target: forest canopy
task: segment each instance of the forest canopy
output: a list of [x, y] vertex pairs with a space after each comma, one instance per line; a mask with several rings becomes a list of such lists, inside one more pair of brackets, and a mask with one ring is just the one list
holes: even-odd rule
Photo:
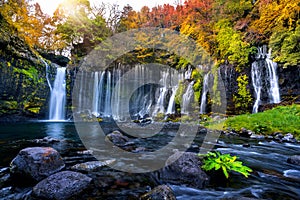
[[[300, 0], [260, 0], [256, 1], [250, 0], [187, 0], [183, 4], [173, 5], [165, 4], [150, 8], [145, 6], [139, 11], [135, 11], [129, 4], [121, 9], [116, 5], [110, 5], [101, 3], [92, 6], [88, 0], [66, 0], [60, 4], [51, 17], [42, 12], [40, 5], [29, 0], [1, 0], [0, 5], [0, 12], [6, 21], [14, 27], [19, 36], [25, 40], [31, 48], [40, 52], [54, 53], [58, 55], [66, 55], [71, 58], [71, 62], [75, 64], [86, 55], [106, 38], [118, 33], [132, 29], [148, 27], [168, 28], [179, 32], [192, 38], [211, 55], [214, 60], [219, 64], [227, 63], [232, 64], [239, 68], [247, 67], [251, 60], [251, 56], [256, 52], [256, 47], [266, 44], [273, 49], [272, 56], [276, 62], [282, 63], [286, 66], [296, 66], [300, 61], [300, 30], [299, 26], [300, 6]], [[128, 59], [144, 62], [136, 58], [150, 57], [146, 62], [167, 58], [171, 58], [183, 66], [189, 64], [172, 55], [166, 55], [166, 53], [142, 48], [135, 51]]]

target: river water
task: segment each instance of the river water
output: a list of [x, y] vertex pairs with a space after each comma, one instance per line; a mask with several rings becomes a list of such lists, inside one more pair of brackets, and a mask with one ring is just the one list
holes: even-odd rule
[[[247, 178], [235, 173], [231, 173], [230, 179], [225, 183], [212, 183], [206, 188], [201, 190], [180, 185], [170, 185], [178, 200], [209, 199], [240, 199], [240, 197], [247, 197], [263, 199], [300, 199], [300, 166], [298, 166], [287, 163], [288, 156], [300, 154], [300, 145], [291, 143], [281, 143], [269, 140], [261, 139], [252, 139], [229, 136], [221, 136], [215, 149], [223, 153], [229, 153], [238, 156], [243, 163], [253, 169], [254, 172]], [[27, 141], [48, 136], [55, 138], [76, 141], [82, 149], [82, 145], [73, 122], [51, 122], [43, 121], [41, 122], [33, 122], [13, 124], [0, 124], [0, 166], [4, 167], [8, 166], [10, 161], [16, 156], [19, 150], [28, 146]], [[198, 134], [189, 150], [198, 153], [203, 139], [203, 134]], [[165, 139], [167, 143], [176, 134], [171, 131], [165, 131], [165, 137], [158, 136], [160, 141]], [[108, 129], [114, 126], [111, 123]], [[65, 147], [59, 146], [56, 148], [63, 148]], [[159, 141], [154, 139], [153, 141]]]

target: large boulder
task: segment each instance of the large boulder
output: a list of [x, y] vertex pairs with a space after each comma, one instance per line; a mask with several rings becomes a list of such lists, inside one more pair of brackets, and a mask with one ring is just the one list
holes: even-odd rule
[[158, 200], [163, 199], [172, 200], [176, 200], [176, 198], [174, 194], [172, 189], [169, 186], [165, 185], [159, 185], [147, 193], [141, 196], [140, 200]]
[[300, 167], [300, 155], [296, 155], [289, 157], [287, 160], [287, 162], [292, 164], [299, 165]]
[[38, 198], [39, 199], [47, 199], [64, 200], [77, 195], [87, 188], [92, 180], [91, 178], [81, 173], [69, 171], [63, 171], [52, 175], [38, 183], [37, 185], [33, 187], [33, 196]]
[[12, 161], [10, 165], [10, 170], [12, 175], [20, 180], [24, 177], [24, 180], [30, 179], [28, 180], [39, 181], [63, 169], [65, 165], [63, 160], [59, 153], [55, 149], [48, 147], [32, 147], [26, 148], [21, 150], [18, 154]]
[[123, 145], [130, 140], [129, 139], [129, 138], [121, 133], [122, 132], [117, 131], [113, 131], [113, 132], [108, 134], [105, 139], [108, 140], [109, 140], [113, 143], [117, 145]]
[[[191, 187], [199, 188], [203, 188], [208, 184], [209, 178], [208, 176], [201, 168], [202, 163], [197, 155], [197, 154], [189, 152], [176, 152], [175, 154], [170, 157], [167, 161], [167, 166], [159, 171], [159, 177], [162, 181], [166, 183], [177, 184], [185, 184]], [[173, 161], [176, 160], [175, 162]]]

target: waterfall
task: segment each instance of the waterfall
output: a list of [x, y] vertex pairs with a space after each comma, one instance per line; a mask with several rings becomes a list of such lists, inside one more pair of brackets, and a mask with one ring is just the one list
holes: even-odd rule
[[171, 114], [175, 113], [175, 98], [178, 87], [179, 86], [176, 86], [172, 88], [172, 94], [169, 101], [166, 114]]
[[65, 120], [65, 114], [66, 94], [66, 85], [65, 80], [66, 68], [64, 67], [57, 67], [57, 71], [54, 82], [53, 87], [51, 91], [51, 94], [49, 108], [49, 120], [57, 121], [60, 120]]
[[165, 113], [165, 98], [168, 91], [167, 87], [168, 73], [163, 71], [161, 74], [161, 76], [160, 85], [163, 86], [159, 88], [159, 95], [153, 114], [153, 116], [155, 116], [159, 113]]
[[258, 66], [257, 62], [256, 62], [252, 63], [251, 71], [252, 83], [252, 84], [254, 88], [255, 96], [256, 99], [253, 108], [252, 112], [255, 113], [259, 112], [258, 111], [258, 107], [260, 103], [261, 99], [262, 80], [261, 74], [261, 70], [259, 70], [259, 66]]
[[52, 88], [49, 77], [49, 70], [50, 70], [49, 66], [46, 61], [45, 62], [42, 58], [41, 60], [44, 64], [46, 69], [46, 78], [48, 85], [50, 89], [51, 92], [52, 90]]
[[191, 101], [194, 93], [193, 87], [194, 83], [194, 81], [192, 81], [188, 86], [185, 93], [183, 95], [182, 100], [182, 104], [181, 113], [184, 114], [189, 114], [189, 110]]
[[105, 73], [107, 74], [106, 81], [106, 87], [105, 91], [106, 90], [104, 106], [104, 111], [103, 115], [106, 117], [110, 117], [111, 115], [111, 73], [112, 72], [108, 71]]
[[258, 52], [256, 56], [256, 61], [253, 62], [251, 66], [251, 71], [252, 83], [254, 90], [255, 100], [252, 111], [253, 113], [257, 113], [258, 112], [258, 108], [262, 100], [263, 91], [264, 93], [265, 91], [268, 95], [266, 102], [271, 103], [279, 103], [280, 101], [280, 96], [278, 80], [277, 73], [276, 74], [277, 67], [277, 63], [273, 62], [271, 59], [271, 48], [267, 54], [267, 48], [268, 47], [264, 46], [258, 48]]
[[[123, 121], [141, 119], [150, 117], [154, 117], [159, 113], [168, 114], [175, 113], [175, 96], [180, 80], [184, 80], [184, 74], [175, 70], [163, 67], [157, 68], [148, 67], [143, 65], [136, 65], [131, 67], [120, 65], [118, 65], [109, 70], [93, 72], [80, 72], [77, 77], [78, 81], [78, 97], [75, 98], [78, 103], [75, 113], [88, 118], [93, 117], [107, 118], [108, 117], [118, 121]], [[190, 101], [192, 89], [192, 84], [188, 92], [189, 96], [186, 95], [186, 101]]]
[[209, 81], [210, 73], [208, 73], [204, 75], [203, 84], [201, 99], [200, 110], [200, 114], [202, 114], [206, 113], [206, 107], [207, 95], [209, 88], [209, 84], [208, 86]]
[[271, 58], [271, 48], [268, 53], [266, 59], [267, 65], [268, 71], [267, 69], [268, 78], [270, 82], [270, 99], [271, 99], [270, 103], [279, 103], [280, 101], [280, 94], [279, 89], [278, 78], [276, 72], [277, 67], [277, 63], [272, 61]]

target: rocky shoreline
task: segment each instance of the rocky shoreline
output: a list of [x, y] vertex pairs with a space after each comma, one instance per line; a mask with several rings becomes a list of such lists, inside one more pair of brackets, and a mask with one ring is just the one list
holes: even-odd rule
[[[207, 174], [200, 168], [202, 164], [196, 153], [186, 152], [176, 161], [170, 165], [160, 170], [149, 173], [137, 174], [117, 171], [106, 166], [115, 160], [108, 160], [104, 162], [98, 161], [94, 158], [91, 151], [87, 150], [82, 146], [73, 141], [56, 139], [51, 137], [45, 137], [45, 138], [28, 141], [28, 147], [21, 150], [12, 161], [9, 167], [0, 168], [0, 199], [26, 199], [30, 200], [45, 199], [150, 199], [176, 199], [175, 195], [172, 190], [168, 185], [185, 185], [192, 188], [204, 188], [211, 182], [211, 174]], [[134, 149], [128, 137], [117, 131], [112, 131], [106, 138], [118, 145], [123, 143], [123, 147], [132, 146], [127, 149], [137, 153], [139, 149]], [[252, 134], [248, 134], [249, 138], [261, 140], [272, 139], [278, 142], [290, 142], [299, 143], [299, 141], [283, 139], [286, 138], [293, 138], [291, 134], [287, 134], [283, 137], [279, 136], [271, 138], [260, 137]], [[300, 162], [300, 155], [295, 155], [287, 158], [287, 162], [299, 166]], [[236, 136], [236, 133], [226, 132], [227, 137], [231, 137]]]

